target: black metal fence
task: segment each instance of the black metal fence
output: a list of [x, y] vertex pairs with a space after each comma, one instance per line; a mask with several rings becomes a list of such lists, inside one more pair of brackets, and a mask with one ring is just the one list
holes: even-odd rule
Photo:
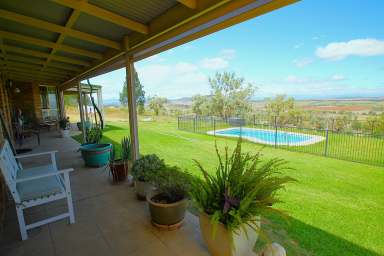
[[191, 132], [207, 134], [223, 137], [240, 137], [261, 144], [273, 147], [294, 151], [307, 153], [351, 161], [384, 166], [384, 135], [373, 134], [366, 132], [350, 132], [327, 128], [310, 128], [278, 123], [277, 118], [272, 118], [273, 122], [264, 120], [260, 121], [254, 118], [249, 120], [236, 118], [230, 118], [226, 119], [214, 117], [184, 116], [178, 117], [178, 129]]

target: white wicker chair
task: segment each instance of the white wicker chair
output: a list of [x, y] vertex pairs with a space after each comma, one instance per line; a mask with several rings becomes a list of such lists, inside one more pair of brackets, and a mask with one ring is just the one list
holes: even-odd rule
[[[75, 222], [69, 176], [69, 172], [74, 170], [72, 169], [57, 170], [55, 151], [31, 154], [20, 155], [15, 157], [10, 147], [9, 143], [6, 139], [1, 148], [0, 155], [0, 168], [3, 176], [15, 203], [22, 241], [28, 239], [27, 231], [36, 227], [44, 225], [68, 217], [71, 224]], [[68, 212], [33, 223], [26, 225], [24, 218], [23, 210], [30, 207], [40, 205], [65, 198], [67, 198]], [[20, 163], [18, 163], [17, 159], [46, 155], [50, 154], [51, 164], [36, 167], [23, 169]]]

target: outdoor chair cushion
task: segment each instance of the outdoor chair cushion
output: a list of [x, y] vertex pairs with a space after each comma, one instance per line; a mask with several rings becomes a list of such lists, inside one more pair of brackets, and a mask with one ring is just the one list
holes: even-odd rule
[[[60, 193], [64, 191], [64, 188], [59, 180], [58, 176], [51, 176], [42, 178], [39, 179], [26, 181], [17, 183], [17, 189], [19, 193], [21, 201], [27, 201], [41, 198], [46, 197]], [[18, 179], [31, 177], [55, 171], [52, 165], [47, 165], [25, 169], [19, 171], [17, 177]]]

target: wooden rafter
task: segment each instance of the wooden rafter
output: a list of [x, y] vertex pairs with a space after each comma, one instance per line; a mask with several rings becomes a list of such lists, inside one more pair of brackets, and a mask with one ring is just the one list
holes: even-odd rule
[[28, 69], [25, 68], [25, 66], [21, 66], [9, 64], [7, 62], [7, 66], [2, 67], [2, 69], [6, 70], [11, 71], [11, 70], [19, 73], [33, 75], [39, 75], [48, 77], [52, 78], [56, 78], [63, 79], [67, 77], [68, 77], [68, 75], [62, 74], [58, 74], [46, 71], [47, 72], [43, 72], [38, 69], [34, 68], [36, 67], [31, 67]]
[[[7, 60], [10, 61], [16, 61], [24, 63], [28, 63], [32, 64], [41, 65], [41, 66], [45, 64], [45, 62], [46, 61], [33, 58], [24, 57], [7, 53]], [[64, 73], [68, 72], [69, 71], [80, 71], [80, 69], [72, 66], [67, 66], [59, 64], [53, 63], [49, 63], [47, 68], [45, 69], [53, 68]]]
[[79, 55], [85, 56], [96, 59], [101, 59], [103, 58], [102, 54], [86, 50], [73, 47], [65, 45], [57, 45], [59, 44], [53, 42], [22, 35], [2, 30], [0, 30], [0, 37], [3, 38], [7, 38], [13, 40], [20, 41], [26, 43], [32, 44], [49, 48], [59, 48], [60, 50]]
[[180, 3], [191, 9], [195, 9], [197, 5], [197, 0], [176, 0]]
[[90, 34], [79, 31], [72, 29], [67, 26], [62, 26], [52, 23], [37, 19], [27, 16], [12, 12], [6, 10], [0, 9], [0, 17], [30, 26], [31, 26], [53, 32], [63, 34], [94, 43], [100, 45], [119, 50], [121, 49], [121, 45], [117, 42], [103, 38]]
[[[38, 51], [12, 46], [5, 45], [3, 46], [6, 52], [12, 52], [25, 55], [42, 58], [48, 58], [50, 54]], [[52, 55], [51, 58], [58, 61], [73, 64], [84, 66], [90, 66], [90, 63], [86, 61], [78, 60], [62, 56], [56, 55]], [[78, 70], [77, 67], [76, 70]]]
[[[80, 11], [78, 10], [73, 10], [73, 11], [70, 16], [66, 23], [65, 28], [68, 29], [69, 29], [74, 25], [80, 14]], [[46, 61], [45, 65], [43, 66], [42, 70], [44, 70], [44, 69], [50, 61], [52, 56], [57, 52], [58, 48], [58, 47], [53, 47], [50, 54]], [[65, 32], [62, 32], [56, 42], [56, 45], [58, 46], [63, 43], [63, 41], [65, 38]]]
[[115, 24], [143, 34], [148, 34], [149, 30], [148, 26], [139, 22], [132, 20], [109, 11], [96, 6], [85, 2], [81, 2], [74, 0], [51, 0], [57, 3], [88, 14]]
[[[44, 63], [44, 61], [38, 60], [34, 60], [30, 61], [30, 59], [18, 56], [8, 55], [7, 56], [7, 61], [2, 61], [6, 63], [6, 64], [10, 66], [16, 66], [20, 67], [41, 69], [41, 68]], [[72, 72], [65, 70], [61, 68], [51, 67], [47, 67], [45, 71], [49, 71], [53, 73], [69, 75], [74, 73]]]
[[40, 82], [49, 84], [54, 85], [56, 85], [60, 83], [60, 80], [46, 78], [42, 77], [25, 75], [13, 72], [8, 71], [4, 73], [10, 78], [10, 79], [18, 81], [33, 82]]

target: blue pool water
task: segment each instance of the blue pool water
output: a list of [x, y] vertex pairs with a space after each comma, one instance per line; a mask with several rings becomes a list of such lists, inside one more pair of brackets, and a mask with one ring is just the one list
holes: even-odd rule
[[[243, 128], [235, 127], [216, 131], [215, 134], [219, 136], [236, 137], [241, 137], [252, 141], [264, 144], [268, 144], [272, 145], [276, 143], [278, 145], [306, 145], [315, 143], [323, 140], [324, 138], [320, 136], [289, 132], [271, 130], [263, 129], [247, 128]], [[210, 133], [208, 134], [213, 134], [212, 130]]]

